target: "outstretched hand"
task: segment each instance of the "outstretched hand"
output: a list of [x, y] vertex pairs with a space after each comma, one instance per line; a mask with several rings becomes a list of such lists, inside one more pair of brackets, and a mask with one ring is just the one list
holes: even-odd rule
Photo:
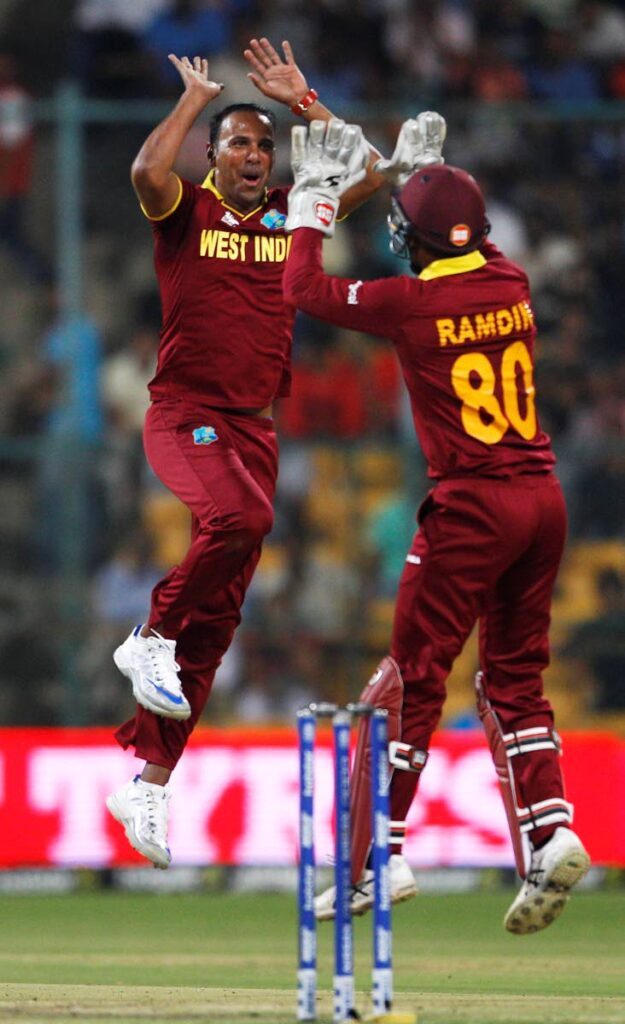
[[342, 120], [332, 118], [329, 122], [313, 120], [308, 128], [299, 125], [292, 128], [291, 161], [295, 183], [289, 195], [289, 213], [286, 224], [287, 230], [294, 230], [299, 227], [314, 227], [328, 235], [332, 235], [341, 195], [364, 178], [370, 155], [369, 149], [359, 125], [347, 125]]
[[224, 87], [223, 83], [218, 83], [210, 79], [208, 73], [208, 60], [195, 55], [192, 62], [185, 56], [179, 58], [173, 54], [169, 54], [168, 58], [180, 75], [186, 92], [194, 92], [205, 99], [206, 104], [220, 94]]
[[447, 129], [445, 119], [436, 112], [426, 111], [419, 114], [416, 119], [408, 119], [402, 124], [392, 158], [378, 161], [374, 169], [383, 175], [393, 186], [402, 187], [415, 171], [431, 165], [444, 163], [442, 151]]
[[298, 103], [308, 91], [308, 85], [306, 79], [296, 63], [289, 41], [282, 42], [283, 59], [266, 37], [250, 40], [249, 48], [244, 50], [244, 56], [253, 69], [247, 76], [266, 97], [291, 107]]

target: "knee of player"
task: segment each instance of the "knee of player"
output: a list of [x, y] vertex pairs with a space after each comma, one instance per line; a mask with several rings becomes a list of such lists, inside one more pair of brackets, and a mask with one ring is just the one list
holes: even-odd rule
[[262, 541], [265, 536], [270, 532], [273, 527], [274, 521], [274, 512], [272, 506], [269, 501], [260, 501], [256, 502], [250, 502], [247, 506], [244, 513], [243, 530], [249, 534], [250, 538], [258, 542]]
[[253, 549], [271, 531], [274, 521], [274, 514], [273, 509], [269, 501], [249, 500], [234, 514], [228, 517], [227, 521], [223, 522], [223, 527], [231, 534], [233, 542], [240, 546], [248, 546]]

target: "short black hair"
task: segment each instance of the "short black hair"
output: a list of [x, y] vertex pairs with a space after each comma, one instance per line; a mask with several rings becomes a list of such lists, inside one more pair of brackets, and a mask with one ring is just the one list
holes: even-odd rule
[[252, 112], [260, 116], [266, 117], [269, 121], [274, 131], [276, 127], [276, 116], [272, 111], [260, 105], [253, 102], [241, 102], [231, 104], [214, 114], [209, 123], [209, 144], [214, 147], [218, 140], [223, 120], [231, 114], [241, 111]]

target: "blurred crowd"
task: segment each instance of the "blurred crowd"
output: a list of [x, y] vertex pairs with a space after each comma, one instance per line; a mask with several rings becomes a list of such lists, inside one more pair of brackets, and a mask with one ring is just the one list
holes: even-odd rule
[[[325, 0], [314, 5], [288, 0], [81, 0], [0, 4], [0, 402], [0, 539], [0, 723], [114, 722], [130, 709], [130, 698], [110, 659], [112, 649], [145, 614], [152, 584], [185, 550], [188, 525], [183, 511], [152, 476], [142, 455], [141, 428], [157, 348], [160, 310], [152, 271], [150, 233], [136, 206], [127, 177], [131, 160], [155, 119], [101, 121], [87, 125], [83, 203], [85, 310], [69, 321], [61, 316], [55, 249], [54, 121], [38, 117], [42, 104], [68, 75], [88, 99], [171, 100], [180, 90], [166, 53], [207, 54], [212, 76], [228, 85], [223, 101], [257, 98], [240, 52], [253, 35], [290, 40], [310, 83], [336, 113], [362, 121], [370, 138], [388, 153], [403, 116], [435, 105], [449, 120], [447, 160], [470, 168], [484, 186], [494, 241], [529, 271], [539, 329], [537, 383], [540, 420], [554, 441], [571, 514], [570, 567], [564, 571], [554, 619], [555, 675], [570, 689], [579, 689], [573, 715], [625, 710], [623, 619], [625, 601], [625, 287], [625, 117], [625, 4], [573, 0]], [[293, 396], [278, 408], [282, 454], [276, 525], [245, 605], [243, 625], [220, 670], [208, 714], [219, 721], [284, 721], [307, 699], [355, 696], [388, 642], [395, 586], [413, 530], [416, 505], [428, 486], [394, 355], [387, 344], [299, 317], [295, 334]], [[388, 195], [381, 195], [343, 224], [326, 250], [326, 266], [333, 272], [366, 278], [405, 270], [388, 251], [385, 223]], [[204, 172], [205, 124], [197, 125], [183, 153], [181, 172], [198, 181]], [[276, 181], [288, 176], [285, 117]], [[462, 666], [468, 694], [472, 666]]]
[[211, 59], [224, 82], [249, 36], [262, 34], [276, 40], [289, 38], [304, 69], [331, 103], [402, 101], [412, 92], [438, 100], [471, 98], [488, 102], [529, 98], [584, 101], [625, 95], [625, 18], [622, 2], [594, 0], [471, 0], [322, 0], [312, 5], [296, 0], [132, 0], [66, 0], [52, 5], [43, 0], [32, 0], [27, 9], [15, 0], [4, 0], [4, 39], [29, 68], [29, 83], [39, 93], [49, 89], [55, 78], [68, 71], [81, 79], [90, 95], [130, 98], [169, 94], [177, 90], [176, 76], [165, 60], [168, 53], [202, 53]]

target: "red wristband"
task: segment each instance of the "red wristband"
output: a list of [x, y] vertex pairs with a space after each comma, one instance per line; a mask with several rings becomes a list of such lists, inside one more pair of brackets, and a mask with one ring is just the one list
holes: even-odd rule
[[290, 108], [293, 113], [297, 115], [300, 115], [307, 111], [318, 98], [318, 92], [312, 87], [302, 98], [300, 101]]

